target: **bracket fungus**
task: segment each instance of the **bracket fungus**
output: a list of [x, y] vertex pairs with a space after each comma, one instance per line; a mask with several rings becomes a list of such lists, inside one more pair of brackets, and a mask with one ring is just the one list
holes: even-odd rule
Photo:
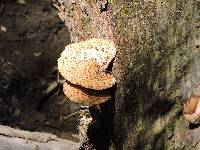
[[115, 80], [111, 73], [107, 72], [106, 70], [108, 67], [110, 63], [114, 58], [116, 54], [116, 50], [113, 42], [108, 40], [102, 39], [97, 39], [93, 38], [95, 39], [90, 39], [85, 41], [72, 44], [66, 46], [65, 49], [61, 54], [61, 56], [58, 60], [58, 69], [62, 76], [67, 80], [74, 84], [80, 85], [83, 87], [96, 90], [101, 90], [106, 89], [111, 87], [115, 84]]
[[188, 120], [190, 123], [195, 124], [199, 124], [200, 122], [200, 96], [193, 96], [184, 104], [183, 113], [183, 114], [186, 120]]
[[78, 103], [82, 103], [88, 105], [98, 104], [106, 101], [111, 98], [111, 93], [110, 89], [115, 83], [115, 79], [112, 74], [112, 73], [107, 71], [108, 68], [112, 61], [115, 57], [116, 53], [116, 49], [114, 44], [111, 40], [93, 38], [88, 40], [72, 44], [66, 46], [64, 51], [61, 53], [61, 57], [58, 60], [58, 69], [61, 74], [66, 80], [63, 86], [64, 94], [71, 100]]
[[87, 105], [92, 105], [102, 103], [110, 99], [111, 97], [111, 93], [109, 89], [104, 90], [100, 91], [89, 89], [82, 87], [78, 85], [73, 84], [67, 81], [63, 84], [63, 90], [65, 95], [72, 101], [77, 103], [81, 103]]

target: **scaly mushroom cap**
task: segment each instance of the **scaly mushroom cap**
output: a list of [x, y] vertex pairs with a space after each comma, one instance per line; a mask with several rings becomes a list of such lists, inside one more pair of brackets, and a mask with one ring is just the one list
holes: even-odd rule
[[90, 105], [99, 104], [104, 102], [110, 99], [111, 98], [111, 94], [109, 89], [100, 91], [89, 89], [84, 88], [78, 85], [73, 84], [68, 81], [66, 81], [63, 85], [63, 89], [64, 93], [70, 100], [75, 102], [77, 103], [81, 103], [86, 105]]
[[109, 64], [115, 56], [116, 54], [116, 50], [113, 42], [108, 40], [102, 39], [94, 39], [96, 38], [88, 40], [81, 42], [71, 44], [65, 47], [65, 50], [61, 53], [61, 57], [58, 60], [58, 69], [62, 76], [67, 80], [73, 83], [74, 84], [80, 85], [83, 87], [91, 89], [100, 90], [106, 89], [111, 87], [115, 84], [115, 80], [111, 73], [107, 73], [106, 70]]
[[186, 119], [191, 123], [193, 124], [197, 124], [200, 123], [200, 96], [194, 96], [184, 104], [183, 114]]

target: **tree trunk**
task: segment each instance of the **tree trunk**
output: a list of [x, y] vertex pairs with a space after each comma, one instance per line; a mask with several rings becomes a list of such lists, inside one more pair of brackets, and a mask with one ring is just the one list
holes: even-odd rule
[[[59, 15], [65, 22], [71, 33], [71, 37], [72, 43], [95, 37], [111, 39], [115, 42], [117, 49], [117, 54], [113, 68], [113, 73], [118, 82], [111, 101], [100, 106], [101, 111], [98, 118], [98, 133], [107, 133], [95, 139], [101, 143], [104, 138], [104, 146], [116, 149], [189, 149], [200, 149], [200, 142], [199, 127], [190, 128], [189, 123], [182, 117], [182, 106], [184, 101], [192, 95], [199, 95], [200, 67], [200, 55], [199, 51], [200, 45], [200, 21], [199, 17], [200, 11], [200, 0], [177, 0], [171, 1], [157, 0], [143, 0], [141, 1], [133, 0], [64, 0], [62, 3], [57, 0], [52, 0], [52, 3], [60, 10]], [[92, 144], [99, 150], [98, 144]]]

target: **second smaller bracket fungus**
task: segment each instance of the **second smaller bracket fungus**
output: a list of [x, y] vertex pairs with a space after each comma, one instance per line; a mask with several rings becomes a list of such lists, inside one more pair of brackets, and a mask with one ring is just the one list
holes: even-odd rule
[[65, 47], [65, 50], [61, 53], [61, 57], [58, 60], [58, 69], [61, 74], [64, 78], [72, 83], [77, 85], [81, 85], [83, 87], [96, 90], [101, 90], [106, 89], [112, 87], [115, 83], [115, 79], [112, 75], [111, 73], [107, 73], [106, 69], [107, 69], [109, 65], [114, 58], [116, 54], [116, 49], [114, 44], [112, 41], [104, 39], [98, 39], [94, 38], [85, 41], [72, 44], [69, 45]]
[[102, 103], [110, 99], [111, 97], [111, 93], [110, 89], [103, 90], [99, 91], [90, 89], [84, 88], [78, 85], [73, 84], [68, 81], [66, 81], [63, 85], [63, 90], [65, 95], [72, 101], [77, 103], [81, 103], [85, 105], [93, 105]]
[[183, 113], [183, 114], [186, 120], [188, 120], [190, 123], [195, 124], [199, 124], [200, 122], [200, 96], [193, 96], [184, 104]]

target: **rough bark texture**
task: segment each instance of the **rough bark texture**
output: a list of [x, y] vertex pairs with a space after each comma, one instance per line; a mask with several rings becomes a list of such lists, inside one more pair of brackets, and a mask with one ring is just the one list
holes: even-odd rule
[[110, 104], [104, 104], [101, 108], [100, 118], [101, 130], [110, 131], [107, 140], [113, 142], [112, 148], [119, 149], [194, 149], [200, 148], [199, 139], [200, 141], [199, 128], [189, 126], [188, 122], [183, 119], [182, 114], [182, 105], [183, 101], [192, 95], [199, 95], [200, 67], [199, 39], [200, 31], [200, 24], [199, 20], [200, 8], [200, 2], [197, 0], [175, 0], [171, 1], [157, 0], [99, 0], [65, 0], [62, 5], [56, 0], [52, 2], [60, 9], [60, 16], [65, 22], [71, 33], [72, 42], [75, 42], [94, 37], [108, 38], [114, 41], [117, 47], [117, 56], [114, 63], [113, 72], [117, 80], [117, 86], [115, 96], [115, 103], [111, 100]]

